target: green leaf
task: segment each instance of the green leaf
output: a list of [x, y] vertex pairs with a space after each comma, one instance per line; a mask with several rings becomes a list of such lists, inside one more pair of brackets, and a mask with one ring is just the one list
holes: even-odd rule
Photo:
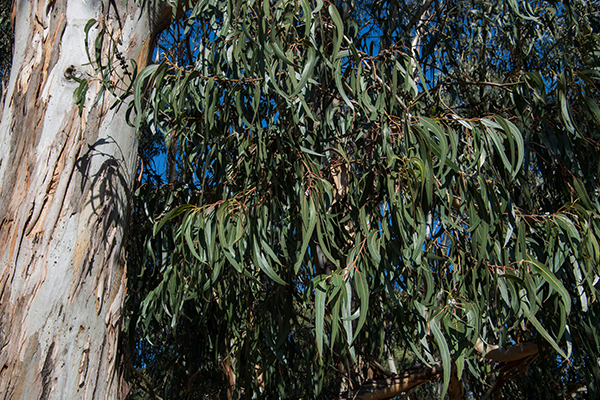
[[334, 75], [336, 86], [340, 95], [346, 104], [350, 109], [354, 110], [354, 106], [348, 97], [344, 88], [342, 81], [343, 74], [342, 71], [342, 60], [338, 60], [335, 64], [336, 66]]
[[340, 314], [340, 310], [343, 300], [340, 295], [334, 298], [334, 303], [332, 309], [332, 321], [331, 344], [331, 348], [333, 349], [335, 344], [335, 340], [336, 340], [339, 329]]
[[321, 250], [326, 257], [333, 265], [338, 266], [339, 264], [338, 260], [334, 257], [333, 256], [329, 250], [329, 248], [328, 243], [332, 243], [330, 241], [326, 242], [323, 233], [321, 226], [321, 224], [317, 224], [316, 228], [317, 234], [317, 238], [319, 245], [320, 250]]
[[301, 210], [302, 218], [302, 242], [299, 255], [294, 267], [295, 273], [298, 273], [301, 264], [303, 260], [314, 231], [317, 222], [317, 218], [314, 203], [311, 196], [309, 202], [303, 195], [302, 202], [302, 206]]
[[309, 46], [308, 55], [308, 60], [304, 67], [302, 74], [298, 82], [292, 95], [294, 97], [299, 94], [306, 84], [311, 75], [316, 62], [316, 53], [315, 49], [311, 46]]
[[534, 315], [529, 315], [528, 320], [534, 327], [552, 346], [562, 357], [566, 359], [568, 358], [566, 354], [559, 346], [551, 335], [547, 331], [540, 322]]
[[134, 86], [134, 102], [137, 115], [136, 127], [139, 129], [144, 111], [142, 105], [143, 94], [142, 94], [146, 80], [150, 77], [157, 71], [161, 64], [155, 64], [144, 68], [136, 78]]
[[442, 393], [440, 398], [444, 398], [446, 393], [449, 386], [451, 373], [451, 361], [449, 349], [445, 338], [438, 324], [439, 315], [431, 320], [430, 320], [429, 324], [430, 328], [438, 347], [440, 353], [440, 357], [442, 361], [443, 373], [443, 380]]
[[335, 5], [331, 4], [328, 8], [329, 13], [334, 23], [336, 29], [334, 35], [334, 40], [331, 60], [334, 61], [336, 60], [342, 41], [344, 34], [344, 26], [340, 15]]
[[532, 268], [535, 271], [561, 296], [567, 316], [570, 312], [571, 308], [571, 299], [566, 289], [558, 278], [543, 264], [533, 260], [530, 260], [528, 263]]
[[302, 146], [299, 146], [300, 150], [305, 153], [318, 157], [325, 157], [325, 155], [318, 153], [307, 148]]
[[566, 232], [568, 232], [570, 239], [577, 239], [577, 242], [581, 241], [581, 237], [577, 229], [573, 223], [566, 215], [562, 214], [555, 214], [553, 217], [554, 221]]
[[[283, 53], [278, 44], [275, 40], [269, 44], [273, 50], [276, 55], [287, 64], [290, 66], [295, 67], [295, 64]], [[273, 36], [275, 33], [274, 32], [273, 30]]]
[[264, 255], [259, 246], [256, 236], [253, 240], [254, 254], [256, 260], [258, 264], [262, 271], [266, 273], [273, 281], [282, 285], [286, 285], [286, 282], [281, 279], [275, 272], [270, 264], [266, 259]]
[[583, 183], [578, 178], [574, 177], [573, 182], [573, 188], [574, 186], [576, 192], [583, 204], [586, 209], [591, 210], [595, 209], [594, 208], [591, 201], [589, 197], [586, 189]]
[[72, 78], [80, 84], [73, 93], [73, 99], [75, 103], [79, 109], [79, 115], [81, 116], [85, 105], [85, 101], [88, 88], [88, 83], [87, 79], [84, 79]]
[[314, 289], [315, 293], [315, 324], [317, 347], [319, 354], [323, 357], [323, 336], [325, 313], [325, 306], [327, 289], [325, 281], [321, 281]]
[[276, 264], [281, 265], [283, 265], [282, 264], [277, 256], [270, 246], [268, 245], [266, 241], [261, 238], [261, 246], [262, 248]]
[[517, 158], [513, 165], [514, 166], [511, 178], [515, 178], [523, 164], [524, 159], [525, 149], [523, 138], [521, 133], [519, 129], [511, 122], [499, 116], [494, 117], [502, 126], [506, 134], [513, 138], [516, 143], [517, 149]]
[[503, 140], [495, 129], [491, 127], [490, 121], [483, 119], [482, 122], [486, 127], [486, 131], [491, 139], [493, 144], [497, 151], [497, 153], [500, 157], [505, 167], [509, 171], [515, 171], [512, 165], [506, 156], [506, 152], [503, 144]]
[[[206, 261], [196, 250], [196, 244], [194, 240], [195, 239], [192, 235], [193, 231], [199, 228], [194, 225], [194, 221], [193, 214], [188, 214], [184, 220], [181, 227], [182, 232], [188, 248], [193, 256], [200, 261]], [[209, 260], [210, 264], [210, 257]]]
[[153, 236], [156, 236], [156, 233], [161, 230], [165, 223], [177, 217], [182, 214], [196, 208], [192, 205], [186, 204], [188, 205], [183, 205], [175, 208], [167, 213], [158, 223], [154, 225]]
[[303, 14], [305, 21], [305, 29], [304, 36], [307, 37], [310, 35], [311, 23], [311, 19], [312, 15], [310, 6], [308, 0], [301, 0], [302, 10], [303, 8]]
[[356, 270], [353, 277], [354, 281], [355, 289], [360, 301], [360, 315], [352, 341], [353, 343], [366, 320], [367, 315], [368, 311], [370, 291], [368, 285], [364, 270], [363, 272]]
[[376, 264], [379, 264], [381, 261], [381, 256], [379, 250], [379, 234], [378, 236], [379, 231], [373, 230], [373, 231], [369, 232], [367, 238], [367, 244], [371, 255]]
[[440, 161], [440, 168], [446, 164], [446, 161], [448, 149], [448, 145], [445, 133], [436, 122], [430, 119], [425, 117], [421, 117], [420, 120], [423, 125], [432, 132], [434, 133], [438, 140]]

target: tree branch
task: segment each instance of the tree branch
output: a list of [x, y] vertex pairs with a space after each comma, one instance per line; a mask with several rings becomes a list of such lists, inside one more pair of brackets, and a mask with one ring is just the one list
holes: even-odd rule
[[145, 384], [140, 386], [150, 397], [152, 399], [162, 400], [162, 398], [156, 395], [150, 383], [147, 378], [136, 369], [133, 365], [130, 359], [128, 352], [123, 348], [122, 350], [125, 355], [125, 361], [130, 370], [134, 372]]
[[379, 399], [384, 399], [396, 396], [426, 382], [439, 378], [443, 372], [441, 363], [437, 363], [430, 366], [423, 364], [418, 364], [406, 370], [402, 373], [392, 378], [390, 378], [367, 382], [357, 390], [345, 392], [340, 395], [340, 399], [374, 400]]
[[506, 348], [499, 348], [499, 346], [487, 346], [486, 348], [482, 340], [479, 338], [475, 346], [475, 351], [484, 358], [499, 362], [507, 362], [519, 360], [536, 354], [539, 352], [538, 346], [536, 342], [525, 342]]

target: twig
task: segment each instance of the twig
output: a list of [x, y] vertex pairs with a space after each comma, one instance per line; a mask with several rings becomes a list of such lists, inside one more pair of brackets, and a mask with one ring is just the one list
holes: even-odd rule
[[153, 399], [163, 400], [162, 398], [156, 395], [150, 383], [147, 378], [136, 369], [131, 362], [131, 360], [127, 351], [123, 348], [122, 349], [126, 357], [126, 363], [129, 368], [139, 377], [144, 381], [146, 387], [145, 388], [143, 384], [139, 386]]

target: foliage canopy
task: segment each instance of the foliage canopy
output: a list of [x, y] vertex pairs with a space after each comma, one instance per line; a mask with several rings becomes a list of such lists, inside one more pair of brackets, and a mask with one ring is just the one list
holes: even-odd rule
[[[159, 40], [157, 62], [140, 71], [132, 88], [131, 116], [141, 131], [142, 175], [134, 196], [129, 263], [129, 354], [140, 369], [140, 387], [168, 398], [195, 398], [234, 390], [243, 395], [327, 397], [364, 384], [376, 364], [392, 357], [399, 368], [441, 360], [444, 386], [449, 385], [452, 363], [474, 397], [482, 397], [490, 387], [507, 398], [561, 397], [584, 386], [590, 397], [599, 395], [598, 265], [600, 257], [599, 149], [600, 5], [595, 1], [414, 1], [338, 3], [321, 0], [237, 1], [201, 0], [186, 8]], [[502, 387], [509, 369], [489, 373], [495, 365], [475, 352], [478, 342], [506, 347], [536, 340], [541, 354], [510, 367], [530, 369]], [[541, 377], [554, 383], [540, 387]]]

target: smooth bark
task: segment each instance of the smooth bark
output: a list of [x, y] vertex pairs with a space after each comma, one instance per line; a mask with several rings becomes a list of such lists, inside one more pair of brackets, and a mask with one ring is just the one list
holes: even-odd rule
[[[133, 2], [82, 0], [31, 1], [19, 0], [15, 4], [15, 49], [12, 71], [0, 125], [0, 318], [0, 394], [3, 399], [74, 399], [123, 398], [128, 390], [121, 373], [118, 349], [126, 284], [123, 246], [132, 180], [136, 169], [137, 145], [135, 129], [125, 123], [125, 107], [110, 109], [115, 99], [107, 94], [96, 101], [101, 84], [88, 60], [84, 45], [84, 25], [94, 17], [119, 43], [117, 48], [124, 58], [146, 63], [156, 28], [157, 17], [148, 6], [143, 11]], [[79, 85], [74, 78], [90, 78], [85, 108], [81, 115], [73, 100], [73, 92]], [[120, 69], [112, 75], [116, 86], [124, 71]], [[93, 52], [93, 41], [99, 29], [93, 28], [90, 46]], [[105, 49], [110, 48], [110, 40], [105, 38]]]

